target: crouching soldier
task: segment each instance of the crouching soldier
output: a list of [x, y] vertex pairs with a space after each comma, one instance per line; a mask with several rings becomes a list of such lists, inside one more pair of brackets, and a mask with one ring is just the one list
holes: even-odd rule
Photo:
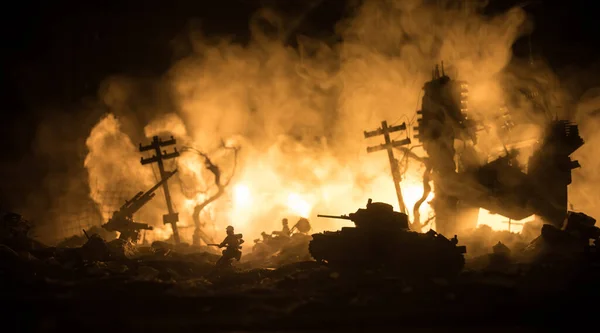
[[222, 256], [217, 262], [217, 266], [229, 265], [234, 258], [238, 262], [241, 258], [242, 253], [241, 250], [241, 246], [244, 242], [242, 234], [234, 234], [234, 229], [231, 225], [226, 228], [227, 235], [223, 242], [217, 245], [220, 248], [226, 247], [222, 252]]

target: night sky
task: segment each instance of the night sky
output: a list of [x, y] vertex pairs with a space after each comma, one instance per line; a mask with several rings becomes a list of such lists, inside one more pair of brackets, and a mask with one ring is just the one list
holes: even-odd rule
[[[47, 121], [59, 121], [65, 117], [79, 120], [82, 128], [65, 128], [55, 135], [64, 139], [80, 142], [83, 150], [84, 138], [79, 133], [87, 133], [99, 116], [82, 106], [96, 97], [101, 82], [109, 75], [118, 74], [141, 76], [155, 76], [164, 73], [176, 59], [171, 42], [176, 35], [183, 33], [190, 19], [200, 19], [204, 31], [209, 35], [236, 35], [242, 42], [248, 35], [248, 18], [263, 2], [291, 14], [308, 1], [299, 0], [263, 1], [242, 0], [194, 1], [182, 0], [162, 1], [152, 0], [140, 1], [126, 0], [110, 2], [93, 0], [83, 1], [40, 1], [25, 0], [4, 5], [2, 12], [1, 92], [3, 160], [1, 167], [3, 184], [0, 189], [0, 209], [16, 209], [32, 199], [30, 193], [43, 190], [43, 186], [38, 184], [50, 171], [68, 168], [67, 162], [39, 151], [36, 144], [40, 139], [39, 123]], [[597, 19], [587, 0], [570, 1], [531, 1], [525, 8], [533, 16], [536, 27], [531, 39], [533, 52], [542, 55], [556, 71], [567, 76], [574, 72], [597, 69], [600, 40]], [[310, 35], [327, 35], [344, 13], [344, 0], [326, 0], [309, 14], [297, 31]], [[515, 55], [528, 57], [528, 42], [526, 38], [515, 43]], [[502, 10], [517, 2], [492, 0], [489, 11]], [[591, 86], [597, 83], [588, 78], [584, 85]], [[85, 151], [74, 151], [81, 155]]]

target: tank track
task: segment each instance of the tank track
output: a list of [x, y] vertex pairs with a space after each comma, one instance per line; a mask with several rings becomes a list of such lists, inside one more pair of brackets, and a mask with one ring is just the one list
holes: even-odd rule
[[324, 263], [333, 268], [339, 270], [363, 271], [376, 269], [402, 275], [425, 277], [449, 277], [458, 275], [463, 269], [465, 262], [464, 255], [464, 248], [459, 247], [443, 236], [433, 233], [421, 233], [406, 231], [394, 233], [376, 234], [365, 234], [353, 228], [335, 232], [326, 232], [313, 235], [313, 239], [309, 244], [309, 251], [312, 257], [318, 262]]

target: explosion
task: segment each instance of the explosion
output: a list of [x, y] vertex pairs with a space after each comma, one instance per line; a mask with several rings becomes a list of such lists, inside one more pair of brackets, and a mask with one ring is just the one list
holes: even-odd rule
[[248, 187], [244, 185], [240, 184], [233, 187], [234, 195], [234, 197], [236, 206], [242, 207], [245, 208], [249, 207], [252, 203], [252, 199], [250, 191]]
[[294, 193], [289, 193], [287, 201], [287, 205], [291, 212], [301, 217], [308, 218], [310, 214], [311, 210], [311, 205], [305, 201], [298, 195]]
[[[155, 107], [143, 109], [144, 117], [132, 111], [132, 105], [140, 109], [148, 105], [147, 96], [138, 96], [131, 86], [136, 81], [108, 80], [104, 99], [111, 113], [120, 115], [119, 121], [110, 113], [94, 127], [87, 142], [89, 153], [86, 160], [92, 193], [127, 183], [139, 190], [151, 187], [156, 181], [152, 167], [139, 165], [140, 154], [133, 142], [147, 140], [137, 133], [125, 130], [122, 121], [149, 119], [144, 130], [146, 139], [158, 134], [175, 136], [179, 143], [205, 152], [222, 171], [222, 177], [231, 181], [222, 197], [209, 204], [200, 216], [206, 232], [219, 239], [226, 225], [232, 225], [250, 238], [279, 228], [281, 218], [286, 217], [293, 223], [301, 217], [311, 219], [314, 231], [337, 229], [352, 222], [316, 219], [317, 214], [348, 214], [364, 206], [369, 198], [391, 204], [399, 210], [387, 155], [367, 153], [363, 131], [387, 120], [392, 126], [405, 122], [408, 129], [393, 139], [410, 138], [420, 100], [422, 84], [429, 79], [432, 66], [441, 60], [452, 65], [448, 70], [469, 82], [472, 89], [470, 107], [482, 119], [496, 119], [505, 100], [502, 71], [511, 58], [511, 45], [523, 32], [524, 12], [517, 8], [492, 18], [482, 16], [474, 6], [468, 10], [451, 6], [434, 6], [425, 1], [364, 1], [351, 17], [338, 24], [337, 33], [342, 42], [334, 43], [299, 36], [297, 49], [278, 38], [285, 32], [272, 36], [259, 26], [285, 29], [270, 11], [260, 11], [251, 22], [252, 38], [246, 46], [223, 40], [211, 42], [195, 31], [191, 33], [192, 54], [175, 64], [164, 79], [159, 80], [168, 91], [175, 109], [168, 113], [157, 112]], [[172, 198], [180, 217], [179, 226], [194, 226], [192, 215], [195, 207], [215, 192], [214, 179], [199, 155], [184, 151], [168, 168], [180, 170], [177, 179], [170, 182]], [[403, 166], [402, 193], [411, 218], [413, 206], [423, 195], [422, 177], [424, 166], [397, 153]], [[156, 227], [147, 240], [163, 240], [171, 236], [170, 226], [163, 225], [161, 216], [167, 212], [161, 193], [144, 208], [146, 222]], [[237, 167], [232, 166], [231, 157], [218, 149], [225, 142], [240, 147], [240, 158]], [[483, 149], [496, 149], [503, 141], [493, 132], [480, 138]], [[435, 196], [432, 191], [420, 208], [422, 221], [432, 219], [433, 213], [428, 203]], [[506, 229], [502, 222], [486, 217], [479, 220], [497, 229]], [[182, 240], [189, 242], [194, 228], [181, 228]], [[100, 205], [107, 204], [98, 197], [92, 197]]]

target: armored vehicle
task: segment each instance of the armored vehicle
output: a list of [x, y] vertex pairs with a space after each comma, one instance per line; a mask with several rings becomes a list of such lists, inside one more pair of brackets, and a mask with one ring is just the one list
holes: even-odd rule
[[379, 202], [373, 202], [370, 198], [365, 209], [358, 209], [355, 213], [339, 216], [317, 215], [321, 217], [343, 219], [353, 221], [356, 227], [344, 227], [339, 231], [326, 231], [322, 233], [313, 234], [309, 247], [310, 254], [316, 260], [337, 269], [357, 271], [379, 270], [404, 276], [419, 277], [450, 277], [458, 274], [464, 266], [464, 255], [466, 247], [457, 245], [458, 241], [456, 237], [449, 239], [432, 230], [426, 233], [419, 233], [410, 230], [407, 215], [393, 210], [391, 205]]

